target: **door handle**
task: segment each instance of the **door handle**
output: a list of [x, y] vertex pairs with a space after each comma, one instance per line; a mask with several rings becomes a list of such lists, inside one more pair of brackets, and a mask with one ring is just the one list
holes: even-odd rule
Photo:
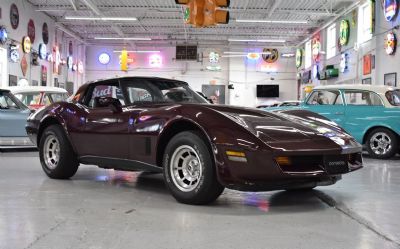
[[342, 112], [336, 112], [333, 114], [338, 115], [344, 115], [344, 113]]

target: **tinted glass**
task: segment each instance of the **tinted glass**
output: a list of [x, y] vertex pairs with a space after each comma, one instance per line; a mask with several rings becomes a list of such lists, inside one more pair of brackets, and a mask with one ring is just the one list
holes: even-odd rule
[[120, 101], [121, 105], [125, 105], [125, 102], [120, 88], [118, 84], [111, 84], [109, 85], [105, 84], [103, 85], [96, 85], [89, 94], [88, 99], [89, 100], [87, 104], [88, 106], [93, 108], [95, 103], [94, 101], [96, 97], [110, 97], [118, 99]]
[[5, 92], [0, 92], [0, 109], [26, 109], [26, 108], [19, 100], [14, 97], [9, 93]]
[[386, 97], [391, 105], [396, 106], [400, 106], [400, 90], [396, 90], [394, 91], [390, 91], [386, 93]]
[[168, 102], [177, 103], [208, 103], [207, 100], [202, 97], [190, 88], [186, 83], [175, 81], [144, 79], [127, 79], [123, 81], [122, 85], [126, 94], [128, 98], [128, 102], [132, 104], [139, 103], [149, 103], [147, 102], [160, 103]]
[[340, 102], [341, 100], [340, 93], [339, 91], [329, 90], [322, 90], [320, 91], [314, 91], [310, 97], [307, 102], [308, 105], [335, 105], [336, 103], [341, 104]]
[[365, 91], [346, 91], [345, 94], [346, 105], [369, 106], [381, 106], [382, 104], [381, 100], [377, 94], [373, 92]]

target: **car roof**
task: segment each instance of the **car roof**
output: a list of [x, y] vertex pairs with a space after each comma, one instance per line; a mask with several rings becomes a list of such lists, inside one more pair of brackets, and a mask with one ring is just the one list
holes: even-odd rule
[[6, 89], [8, 89], [14, 94], [28, 92], [40, 92], [59, 93], [67, 93], [67, 91], [65, 89], [56, 87], [35, 86], [13, 86]]
[[171, 79], [159, 77], [139, 76], [125, 76], [123, 77], [117, 77], [104, 79], [100, 79], [95, 81], [90, 81], [86, 83], [85, 84], [85, 85], [89, 85], [98, 83], [106, 81], [114, 80], [131, 79], [143, 79], [154, 80], [167, 81], [180, 82], [186, 84], [188, 83], [186, 82], [174, 79]]
[[356, 84], [354, 85], [330, 85], [318, 86], [313, 89], [318, 90], [323, 90], [334, 89], [353, 90], [363, 90], [372, 91], [378, 93], [384, 94], [388, 91], [399, 90], [400, 88], [390, 86], [374, 85]]
[[10, 92], [10, 90], [6, 89], [4, 89], [0, 88], [0, 92]]

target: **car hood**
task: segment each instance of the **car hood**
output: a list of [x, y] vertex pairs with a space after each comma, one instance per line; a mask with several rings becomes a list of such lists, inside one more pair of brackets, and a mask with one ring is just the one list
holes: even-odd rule
[[284, 142], [293, 141], [298, 142], [304, 140], [330, 140], [339, 145], [343, 146], [351, 144], [353, 146], [359, 146], [352, 137], [339, 128], [319, 121], [304, 118], [282, 113], [275, 113], [263, 111], [257, 109], [226, 106], [210, 106], [210, 108], [220, 113], [248, 130], [265, 143]]

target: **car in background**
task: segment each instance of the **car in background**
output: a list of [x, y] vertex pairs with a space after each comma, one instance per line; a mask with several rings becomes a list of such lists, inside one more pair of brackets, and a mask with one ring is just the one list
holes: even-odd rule
[[255, 107], [258, 109], [269, 108], [273, 107], [277, 107], [283, 102], [274, 102], [276, 103], [265, 104], [261, 104]]
[[190, 204], [206, 204], [215, 200], [223, 191], [225, 187], [242, 190], [255, 191], [290, 189], [311, 189], [317, 186], [334, 184], [345, 174], [362, 168], [361, 145], [334, 123], [315, 113], [302, 110], [296, 110], [280, 113], [265, 112], [261, 110], [210, 104], [202, 97], [192, 90], [186, 82], [159, 78], [126, 77], [88, 83], [80, 87], [71, 102], [60, 102], [39, 110], [28, 118], [26, 129], [33, 142], [38, 146], [41, 165], [43, 170], [50, 178], [63, 179], [72, 177], [76, 172], [80, 164], [98, 165], [99, 167], [127, 171], [146, 171], [164, 173], [164, 180], [172, 195], [180, 202]]
[[333, 121], [343, 128], [356, 139], [359, 143], [363, 144], [371, 157], [381, 159], [387, 159], [399, 152], [400, 138], [400, 88], [385, 86], [359, 85], [332, 85], [328, 86], [319, 86], [314, 89], [300, 106], [296, 107], [281, 107], [276, 109], [282, 110], [295, 109], [303, 109], [315, 112]]
[[31, 148], [35, 147], [28, 137], [25, 129], [27, 117], [32, 113], [27, 106], [26, 106], [14, 96], [8, 91], [10, 90], [0, 89], [0, 149], [21, 148]]
[[53, 87], [31, 86], [17, 86], [13, 87], [8, 88], [20, 101], [31, 109], [36, 110], [44, 106], [46, 106], [56, 102], [65, 101], [68, 97], [68, 93], [65, 89], [61, 88]]

